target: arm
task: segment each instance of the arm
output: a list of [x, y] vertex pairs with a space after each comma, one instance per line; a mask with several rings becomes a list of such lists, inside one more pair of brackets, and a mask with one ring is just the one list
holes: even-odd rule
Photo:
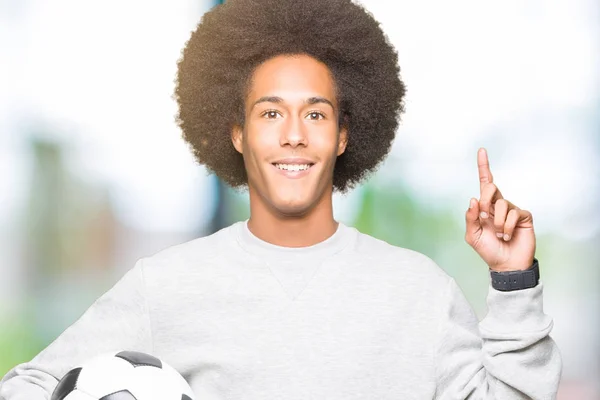
[[443, 400], [470, 399], [511, 399], [555, 399], [561, 374], [562, 362], [558, 348], [549, 335], [553, 325], [552, 319], [543, 312], [542, 298], [543, 282], [532, 288], [507, 292], [496, 290], [490, 286], [487, 298], [488, 313], [480, 323], [457, 284], [451, 279], [446, 293], [447, 305], [441, 317], [439, 342], [436, 347], [437, 360], [436, 371], [437, 387], [435, 399]]
[[[503, 280], [504, 274], [519, 275], [516, 284], [526, 288], [510, 291], [500, 291], [490, 282], [487, 300], [488, 313], [480, 324], [457, 284], [452, 279], [447, 289], [446, 300], [440, 320], [439, 342], [437, 348], [437, 399], [555, 399], [562, 367], [560, 354], [556, 345], [549, 336], [553, 324], [552, 319], [543, 313], [542, 299], [543, 287], [541, 281], [535, 286], [525, 285], [525, 277], [537, 269], [534, 267], [536, 243], [532, 214], [505, 199], [493, 181], [486, 150], [481, 147], [477, 155], [481, 196], [479, 200], [471, 198], [469, 208], [465, 213], [466, 223], [465, 240], [485, 262], [496, 279]], [[511, 289], [510, 285], [499, 288]]]
[[126, 349], [151, 353], [152, 347], [151, 328], [144, 290], [143, 265], [141, 260], [130, 270], [108, 291], [103, 295], [72, 325], [67, 329], [52, 343], [29, 362], [18, 365], [8, 372], [0, 382], [0, 400], [38, 400], [49, 399], [59, 380], [71, 369], [94, 356], [106, 352]]

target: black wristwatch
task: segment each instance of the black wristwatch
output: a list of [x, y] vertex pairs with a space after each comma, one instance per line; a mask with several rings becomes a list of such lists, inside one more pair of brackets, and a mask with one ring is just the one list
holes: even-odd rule
[[491, 282], [494, 289], [502, 291], [511, 291], [531, 288], [537, 286], [540, 277], [538, 260], [534, 257], [534, 261], [531, 267], [526, 270], [499, 272], [491, 270]]

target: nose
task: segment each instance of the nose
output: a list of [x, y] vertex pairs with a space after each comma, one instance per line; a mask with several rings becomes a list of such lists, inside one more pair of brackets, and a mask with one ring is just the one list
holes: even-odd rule
[[282, 146], [289, 145], [292, 147], [296, 147], [301, 144], [305, 146], [308, 144], [308, 140], [307, 136], [306, 127], [302, 123], [302, 119], [298, 117], [293, 117], [288, 119], [286, 125], [285, 123], [283, 127], [283, 131], [281, 135], [280, 144]]

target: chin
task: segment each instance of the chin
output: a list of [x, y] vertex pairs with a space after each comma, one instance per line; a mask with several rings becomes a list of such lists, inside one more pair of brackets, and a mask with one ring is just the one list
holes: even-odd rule
[[307, 214], [313, 208], [311, 203], [307, 201], [299, 201], [284, 201], [274, 202], [272, 205], [276, 212], [281, 215], [285, 217], [301, 217]]

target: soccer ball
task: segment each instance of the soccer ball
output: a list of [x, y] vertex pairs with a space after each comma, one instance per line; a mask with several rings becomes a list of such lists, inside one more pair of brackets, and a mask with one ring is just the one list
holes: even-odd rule
[[193, 392], [183, 377], [173, 368], [156, 357], [144, 353], [131, 351], [120, 351], [101, 355], [93, 358], [77, 368], [71, 370], [60, 380], [52, 395], [50, 400], [194, 400]]

